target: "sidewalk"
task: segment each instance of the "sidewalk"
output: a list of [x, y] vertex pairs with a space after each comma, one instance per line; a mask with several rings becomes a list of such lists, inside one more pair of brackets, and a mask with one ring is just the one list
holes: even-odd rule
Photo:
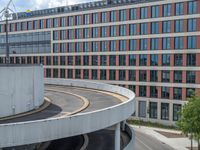
[[[184, 137], [182, 136], [180, 131], [171, 130], [167, 129], [154, 128], [150, 127], [140, 126], [130, 125], [134, 128], [133, 129], [139, 132], [145, 133], [146, 134], [166, 144], [167, 144], [176, 150], [189, 150], [186, 148], [191, 146], [190, 145], [191, 141], [186, 137]], [[193, 141], [193, 146], [196, 147], [197, 147], [197, 142], [195, 141]]]

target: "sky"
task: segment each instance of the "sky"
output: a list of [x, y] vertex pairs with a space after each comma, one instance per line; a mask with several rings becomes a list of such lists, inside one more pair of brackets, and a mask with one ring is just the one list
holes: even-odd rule
[[[67, 2], [68, 1], [68, 5], [71, 5], [81, 3], [87, 2], [98, 1], [96, 0], [13, 0], [13, 2], [16, 8], [17, 12], [20, 12], [25, 11], [29, 9], [30, 10], [35, 10], [47, 8], [57, 7], [62, 6], [66, 6]], [[9, 0], [0, 0], [0, 10], [1, 10], [5, 7]], [[11, 4], [11, 9], [15, 9], [14, 8]]]

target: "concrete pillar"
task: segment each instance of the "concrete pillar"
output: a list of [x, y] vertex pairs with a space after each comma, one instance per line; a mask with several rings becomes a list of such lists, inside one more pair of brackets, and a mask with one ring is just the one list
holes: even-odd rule
[[115, 132], [115, 150], [120, 150], [120, 123], [118, 123], [117, 125], [116, 123]]
[[125, 131], [126, 121], [125, 119], [122, 123], [122, 131]]

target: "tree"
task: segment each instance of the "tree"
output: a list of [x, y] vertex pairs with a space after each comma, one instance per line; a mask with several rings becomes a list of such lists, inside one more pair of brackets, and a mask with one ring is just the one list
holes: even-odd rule
[[197, 139], [198, 145], [198, 150], [200, 150], [200, 96], [199, 96], [196, 94], [192, 94], [191, 98], [189, 98], [187, 103], [185, 104], [180, 112], [180, 119], [177, 123], [177, 126], [181, 129], [183, 133], [188, 135], [189, 133], [191, 136], [191, 149], [192, 147], [192, 142], [193, 136], [196, 141]]

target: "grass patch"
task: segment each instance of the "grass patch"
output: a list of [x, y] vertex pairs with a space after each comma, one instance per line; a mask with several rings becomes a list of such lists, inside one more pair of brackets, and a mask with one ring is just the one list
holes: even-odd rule
[[153, 127], [157, 128], [168, 129], [179, 130], [177, 127], [173, 126], [169, 126], [157, 123], [153, 123], [148, 121], [149, 122], [147, 122], [140, 120], [136, 120], [130, 119], [127, 121], [129, 124], [141, 126]]

